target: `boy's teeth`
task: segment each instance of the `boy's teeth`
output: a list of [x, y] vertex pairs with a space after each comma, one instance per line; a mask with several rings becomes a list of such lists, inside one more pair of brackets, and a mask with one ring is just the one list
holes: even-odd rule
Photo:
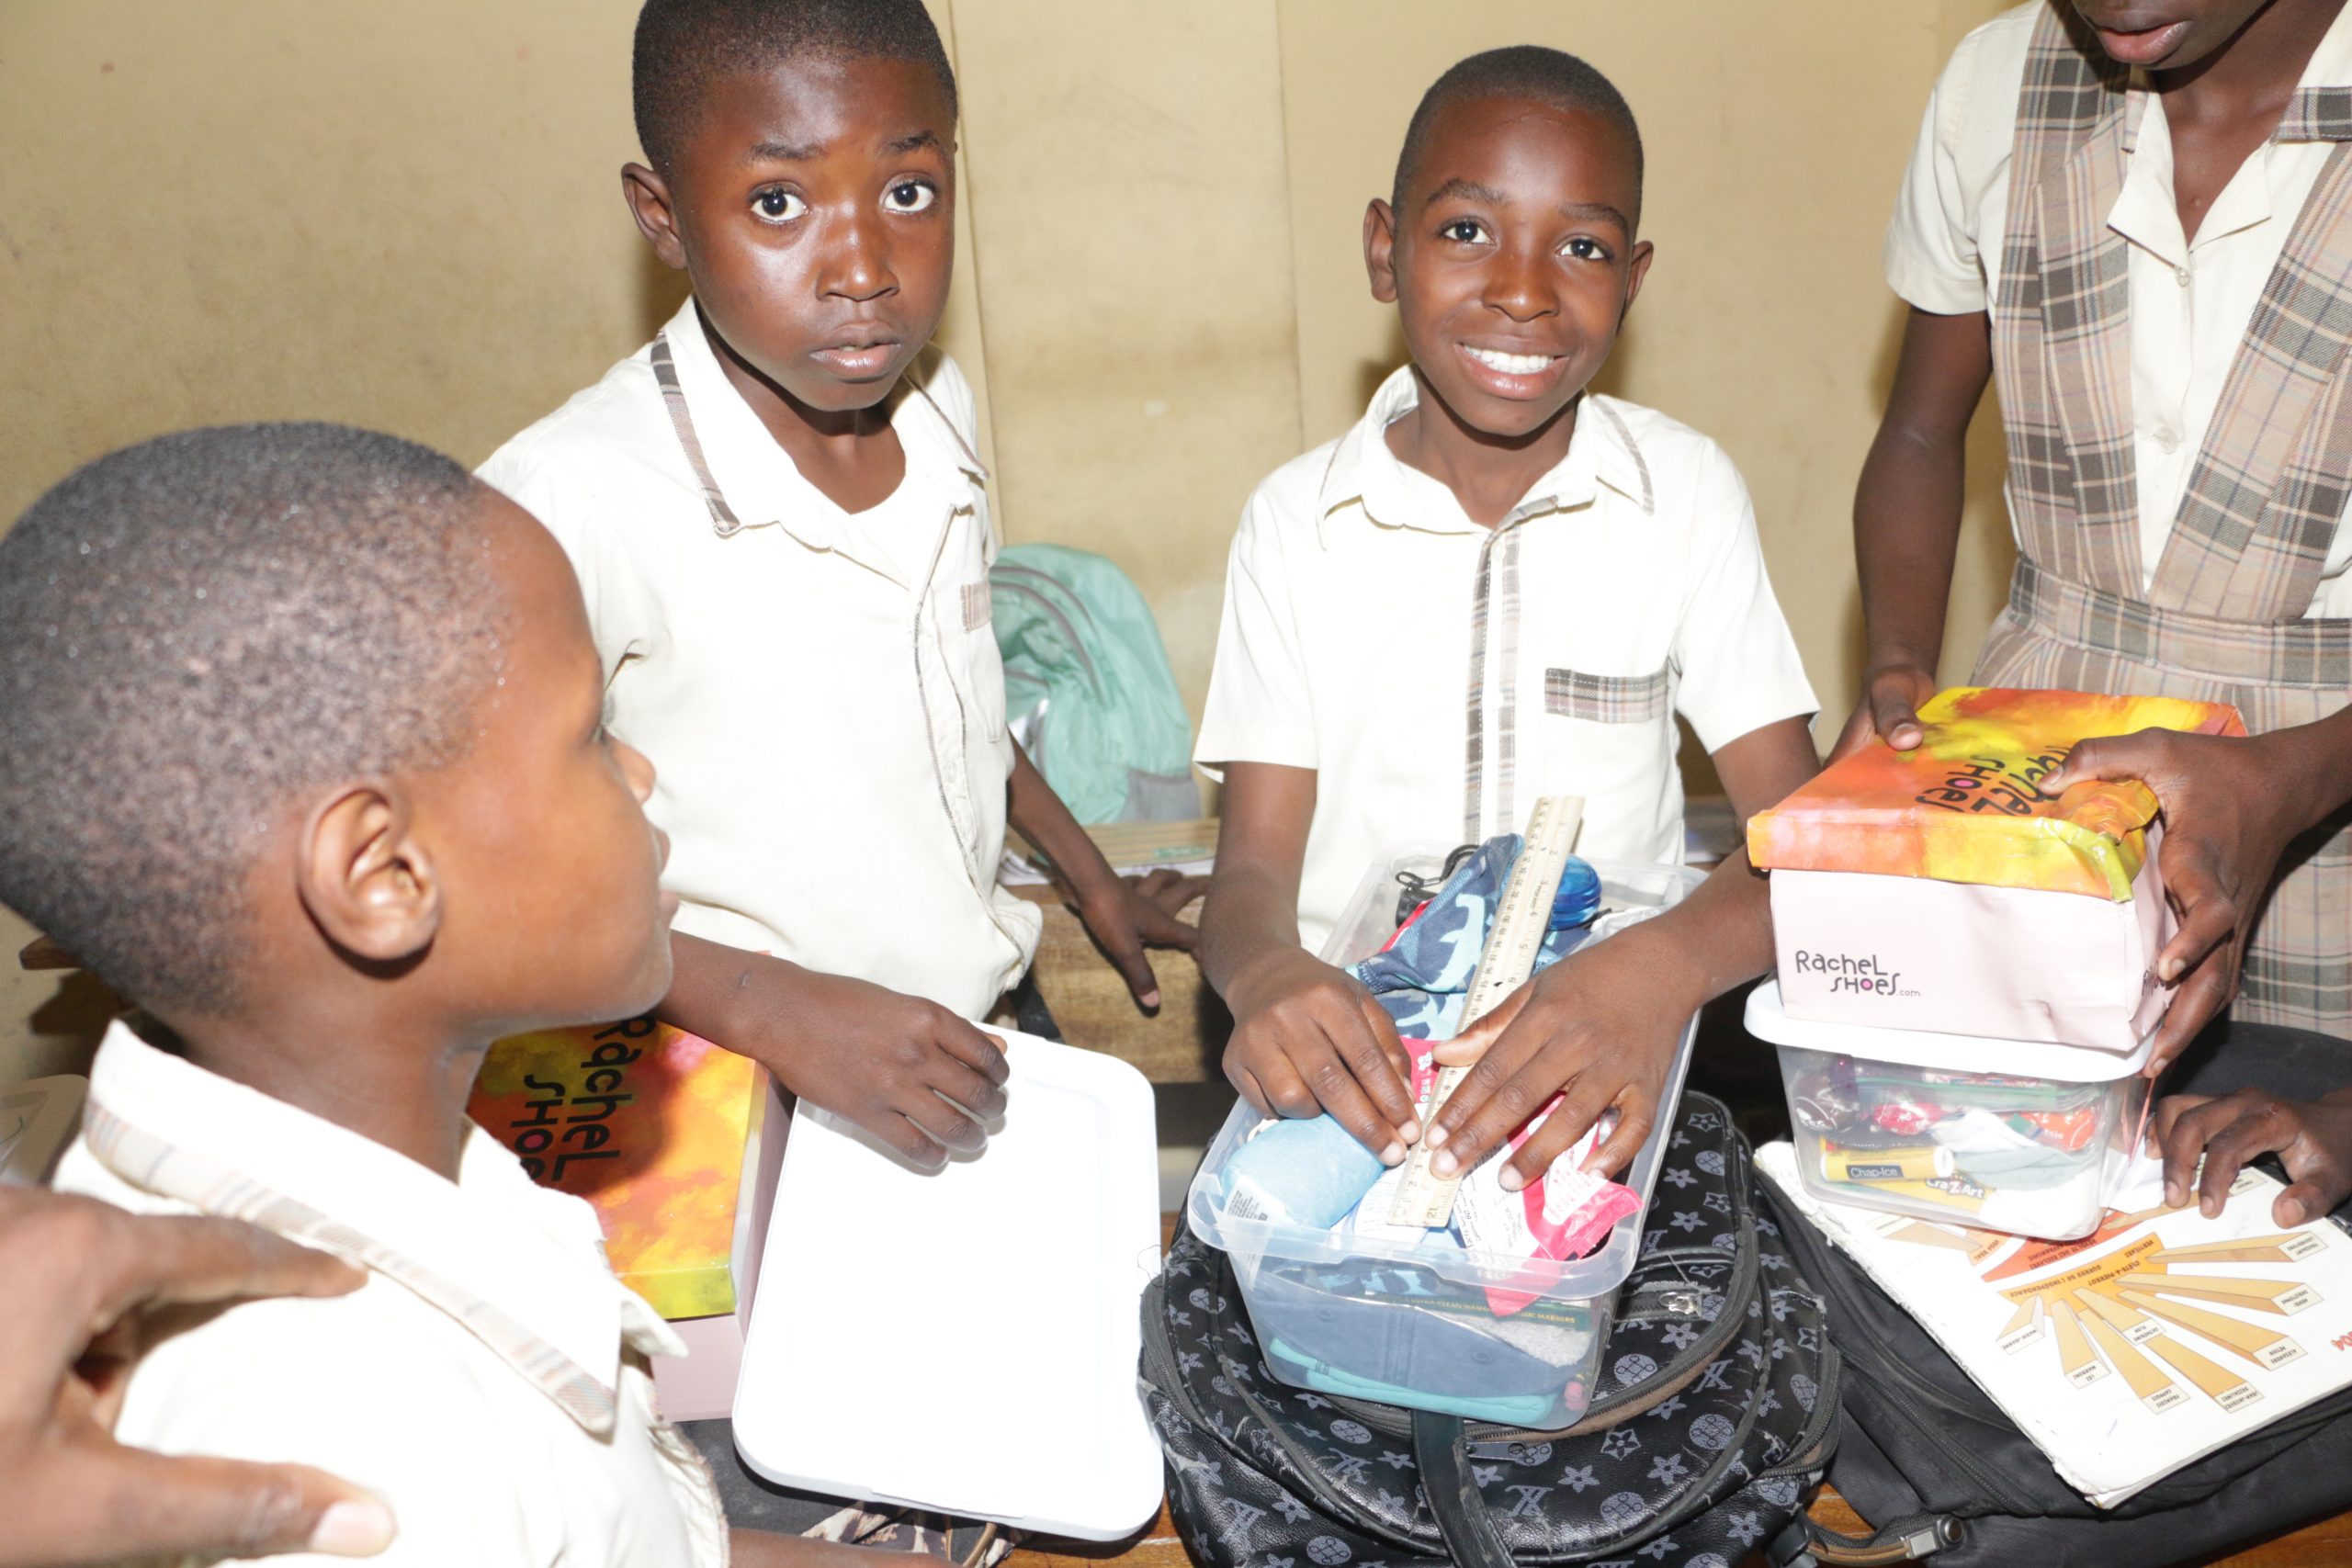
[[1483, 364], [1506, 374], [1525, 375], [1537, 373], [1546, 368], [1555, 356], [1542, 355], [1516, 355], [1465, 345], [1470, 355]]

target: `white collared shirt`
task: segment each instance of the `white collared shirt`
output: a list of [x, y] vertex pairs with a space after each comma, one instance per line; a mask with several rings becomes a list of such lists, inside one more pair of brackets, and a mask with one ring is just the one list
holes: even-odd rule
[[[584, 1201], [534, 1185], [513, 1156], [480, 1128], [469, 1128], [456, 1184], [373, 1141], [155, 1049], [116, 1022], [92, 1067], [85, 1130], [60, 1164], [56, 1185], [145, 1213], [204, 1213], [243, 1219], [367, 1267], [367, 1283], [343, 1298], [256, 1300], [206, 1314], [150, 1348], [130, 1379], [117, 1437], [137, 1448], [318, 1466], [382, 1496], [396, 1516], [398, 1538], [378, 1562], [435, 1568], [713, 1568], [727, 1562], [726, 1528], [712, 1477], [689, 1441], [655, 1416], [647, 1355], [684, 1353], [673, 1333], [605, 1266], [595, 1213]], [[342, 1561], [306, 1555], [268, 1559], [282, 1563]]]
[[1418, 400], [1409, 366], [1391, 375], [1351, 432], [1274, 471], [1250, 497], [1231, 550], [1220, 635], [1196, 759], [1213, 772], [1229, 761], [1272, 762], [1317, 770], [1317, 799], [1299, 891], [1301, 940], [1317, 950], [1373, 860], [1402, 845], [1452, 845], [1520, 829], [1539, 795], [1584, 796], [1580, 855], [1679, 864], [1684, 838], [1674, 713], [1682, 714], [1709, 750], [1817, 705], [1768, 579], [1747, 490], [1729, 458], [1713, 442], [1656, 411], [1588, 392], [1566, 454], [1495, 530], [1473, 523], [1446, 485], [1396, 459], [1384, 432]]
[[977, 1018], [1026, 969], [1042, 929], [1039, 911], [997, 888], [1012, 755], [987, 579], [994, 552], [981, 467], [972, 454], [974, 400], [952, 360], [927, 350], [893, 392], [892, 421], [907, 457], [900, 491], [866, 513], [846, 513], [803, 477], [724, 375], [690, 299], [663, 331], [709, 478], [740, 526], [723, 535], [669, 410], [647, 346], [493, 454], [480, 475], [546, 523], [573, 560], [606, 670], [611, 728], [651, 760], [659, 777], [648, 811], [673, 840], [665, 884], [681, 897], [678, 931], [927, 998]]
[[[2324, 141], [2268, 141], [2250, 154], [2216, 197], [2192, 241], [2186, 239], [2174, 197], [2173, 147], [2162, 95], [2150, 92], [2108, 225], [2129, 242], [2131, 391], [2144, 585], [2151, 585], [2228, 376], [2270, 272], [2335, 144]], [[1883, 259], [1890, 285], [1908, 303], [1933, 313], [1961, 314], [1987, 310], [1997, 283], [2007, 210], [2017, 111], [2030, 39], [2045, 0], [2031, 0], [1973, 31], [1960, 44], [1935, 87], [1887, 233]], [[2309, 616], [2352, 616], [2352, 529], [2337, 527]], [[2352, 7], [2338, 15], [2306, 66], [2302, 86], [2352, 85]]]

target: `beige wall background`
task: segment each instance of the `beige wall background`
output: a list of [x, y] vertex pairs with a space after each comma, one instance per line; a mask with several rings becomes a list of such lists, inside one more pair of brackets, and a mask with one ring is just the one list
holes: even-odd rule
[[[1356, 235], [1364, 200], [1385, 190], [1401, 130], [1421, 89], [1460, 54], [1503, 42], [1541, 41], [1583, 53], [1617, 79], [1643, 123], [1649, 169], [1645, 229], [1660, 255], [1603, 387], [1661, 407], [1720, 439], [1748, 477], [1773, 576], [1833, 726], [1853, 701], [1860, 628], [1847, 525], [1852, 483], [1890, 378], [1901, 312], [1878, 276], [1878, 241], [1935, 72], [1962, 32], [2000, 10], [1996, 0], [929, 0], [957, 61], [964, 97], [959, 276], [943, 336], [978, 387], [1006, 537], [1081, 545], [1118, 558], [1148, 595], [1195, 716], [1212, 657], [1226, 546], [1248, 490], [1277, 463], [1342, 431], [1402, 349], [1389, 316], [1366, 295]], [[627, 99], [632, 0], [413, 0], [378, 7], [273, 0], [0, 0], [0, 521], [77, 464], [123, 443], [187, 423], [305, 415], [379, 425], [474, 461], [641, 343], [681, 299], [683, 284], [647, 255], [620, 204], [617, 167], [637, 153]], [[1984, 418], [1946, 671], [1965, 671], [2008, 566], [1997, 501], [1998, 435]]]

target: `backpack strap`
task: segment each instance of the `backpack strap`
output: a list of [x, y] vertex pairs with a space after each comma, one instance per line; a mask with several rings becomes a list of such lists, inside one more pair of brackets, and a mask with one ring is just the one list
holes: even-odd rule
[[1856, 1537], [1831, 1530], [1800, 1510], [1767, 1550], [1771, 1568], [1873, 1568], [1918, 1561], [1961, 1544], [1965, 1533], [1962, 1521], [1953, 1516], [1931, 1513], [1912, 1514], [1889, 1522], [1866, 1537]]
[[1412, 1422], [1414, 1450], [1421, 1483], [1452, 1562], [1460, 1568], [1513, 1568], [1512, 1559], [1486, 1511], [1469, 1463], [1464, 1423], [1459, 1417], [1416, 1410]]

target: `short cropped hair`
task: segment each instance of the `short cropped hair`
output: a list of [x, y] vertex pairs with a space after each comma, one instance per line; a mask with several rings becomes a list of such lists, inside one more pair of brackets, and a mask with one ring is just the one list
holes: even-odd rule
[[1425, 93], [1409, 121], [1396, 170], [1390, 204], [1401, 209], [1408, 186], [1425, 150], [1431, 125], [1441, 109], [1465, 101], [1504, 97], [1524, 99], [1556, 109], [1587, 112], [1621, 130], [1632, 147], [1637, 209], [1643, 182], [1643, 148], [1634, 115], [1615, 85], [1582, 58], [1544, 46], [1523, 45], [1496, 49], [1466, 57], [1446, 71]]
[[939, 33], [921, 0], [646, 0], [635, 29], [632, 66], [633, 107], [640, 146], [656, 169], [667, 176], [695, 122], [710, 81], [731, 73], [767, 71], [798, 55], [906, 61], [931, 69], [945, 96], [952, 119], [958, 113], [956, 78]]
[[150, 1007], [220, 1010], [235, 1005], [250, 934], [245, 893], [260, 832], [307, 788], [457, 760], [469, 749], [476, 705], [496, 677], [507, 604], [485, 558], [484, 489], [450, 458], [403, 439], [327, 423], [270, 423], [186, 431], [120, 450], [75, 472], [34, 503], [0, 546], [0, 897], [119, 990]]

